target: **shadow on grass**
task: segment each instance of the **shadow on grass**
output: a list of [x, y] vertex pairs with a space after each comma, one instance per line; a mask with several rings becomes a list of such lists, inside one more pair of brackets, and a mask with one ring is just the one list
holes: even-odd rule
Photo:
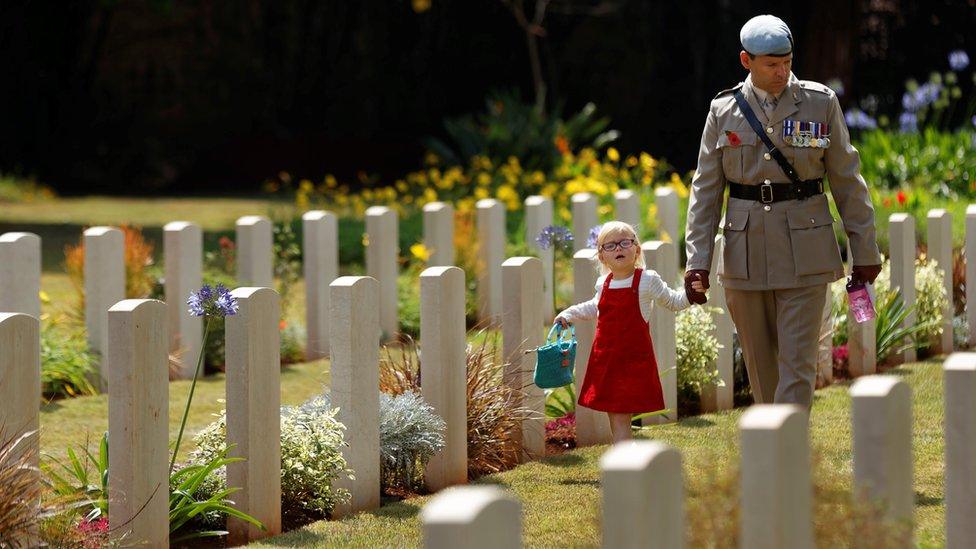
[[561, 485], [585, 486], [600, 487], [600, 480], [590, 480], [568, 479], [564, 479], [558, 482]]
[[584, 458], [574, 453], [567, 453], [558, 455], [548, 456], [541, 460], [543, 464], [561, 467], [571, 467], [576, 466], [585, 461]]
[[944, 498], [926, 495], [924, 492], [914, 491], [915, 502], [916, 506], [941, 506], [944, 502]]
[[715, 422], [711, 420], [701, 416], [696, 416], [688, 418], [679, 420], [679, 425], [683, 427], [700, 428], [710, 427], [715, 425]]

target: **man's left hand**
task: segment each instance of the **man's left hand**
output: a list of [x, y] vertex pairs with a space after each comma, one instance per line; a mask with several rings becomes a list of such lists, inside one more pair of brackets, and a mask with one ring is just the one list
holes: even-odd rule
[[879, 263], [879, 265], [855, 266], [852, 269], [852, 279], [856, 282], [868, 284], [868, 283], [873, 284], [878, 275], [880, 274], [882, 267]]

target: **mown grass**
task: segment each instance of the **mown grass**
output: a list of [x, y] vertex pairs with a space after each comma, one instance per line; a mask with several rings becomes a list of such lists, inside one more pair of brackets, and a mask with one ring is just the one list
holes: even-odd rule
[[[514, 493], [523, 504], [523, 540], [526, 547], [599, 547], [600, 517], [599, 458], [609, 447], [601, 446], [581, 449], [521, 466], [508, 472], [482, 478], [477, 482], [499, 484]], [[661, 440], [682, 450], [685, 483], [688, 539], [701, 541], [710, 531], [726, 536], [708, 543], [716, 547], [734, 547], [735, 471], [738, 465], [737, 423], [743, 411], [739, 410], [688, 418], [676, 424], [646, 428], [637, 436]], [[829, 541], [829, 546], [852, 545], [854, 533], [851, 507], [846, 504], [851, 490], [852, 461], [849, 386], [844, 382], [817, 392], [811, 422], [811, 443], [816, 464], [814, 474], [818, 494], [815, 521], [820, 546]], [[941, 361], [929, 361], [892, 370], [888, 374], [902, 376], [913, 389], [914, 424], [915, 541], [921, 547], [944, 546], [944, 502]], [[337, 521], [321, 521], [254, 545], [258, 547], [420, 547], [422, 539], [418, 513], [431, 496], [424, 496], [386, 505], [379, 509]]]

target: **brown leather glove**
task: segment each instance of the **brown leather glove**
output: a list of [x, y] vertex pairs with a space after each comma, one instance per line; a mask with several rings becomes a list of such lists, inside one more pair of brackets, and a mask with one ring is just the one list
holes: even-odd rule
[[698, 292], [692, 289], [692, 281], [700, 280], [705, 290], [709, 288], [708, 278], [709, 270], [690, 270], [685, 273], [684, 282], [686, 294], [691, 303], [700, 305], [707, 303], [707, 298], [705, 292]]
[[878, 265], [856, 266], [852, 267], [852, 278], [855, 283], [859, 282], [867, 284], [873, 284], [878, 275], [880, 274], [882, 267], [879, 263]]

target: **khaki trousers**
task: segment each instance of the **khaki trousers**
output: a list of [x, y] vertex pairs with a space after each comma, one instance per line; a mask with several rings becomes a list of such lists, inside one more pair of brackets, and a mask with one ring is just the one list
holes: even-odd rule
[[727, 304], [732, 319], [735, 324], [744, 356], [751, 388], [756, 403], [794, 403], [810, 409], [812, 402], [816, 373], [821, 317], [826, 301], [826, 284], [777, 290], [743, 290], [725, 289]]

